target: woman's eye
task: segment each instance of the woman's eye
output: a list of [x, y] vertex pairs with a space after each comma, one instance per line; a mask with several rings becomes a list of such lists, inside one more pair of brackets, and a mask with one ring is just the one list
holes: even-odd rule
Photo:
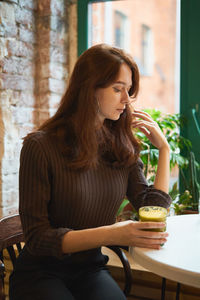
[[115, 87], [113, 87], [114, 91], [117, 92], [121, 92], [121, 90]]

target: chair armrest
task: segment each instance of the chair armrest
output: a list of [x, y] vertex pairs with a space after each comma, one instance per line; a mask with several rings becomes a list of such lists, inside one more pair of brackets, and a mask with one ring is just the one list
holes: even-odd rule
[[125, 280], [124, 293], [127, 297], [129, 295], [131, 288], [132, 283], [133, 281], [131, 267], [127, 258], [125, 254], [122, 249], [118, 246], [107, 246], [107, 248], [111, 249], [113, 251], [117, 254], [121, 261], [124, 269]]

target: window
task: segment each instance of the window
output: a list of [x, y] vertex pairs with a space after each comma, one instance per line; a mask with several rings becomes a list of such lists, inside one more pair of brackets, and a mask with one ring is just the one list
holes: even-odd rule
[[141, 71], [142, 75], [152, 75], [153, 65], [153, 44], [152, 31], [150, 27], [146, 25], [143, 24], [142, 27], [142, 36], [141, 41], [142, 39], [141, 48]]
[[120, 12], [115, 10], [114, 13], [114, 38], [115, 46], [119, 47], [120, 48], [126, 48], [125, 40], [126, 28], [127, 20], [127, 16]]

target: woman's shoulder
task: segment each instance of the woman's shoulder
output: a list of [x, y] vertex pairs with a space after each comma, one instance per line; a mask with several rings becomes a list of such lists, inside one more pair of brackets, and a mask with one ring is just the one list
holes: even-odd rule
[[55, 146], [54, 145], [56, 144], [55, 141], [51, 135], [44, 131], [37, 131], [29, 133], [25, 138], [24, 138], [22, 150], [23, 148], [35, 151], [39, 152], [41, 151], [45, 153], [47, 152], [51, 152], [51, 148], [52, 150]]
[[140, 157], [130, 165], [129, 170], [132, 171], [136, 168], [143, 169], [144, 165], [144, 164]]
[[44, 131], [36, 131], [27, 135], [24, 140], [21, 151], [21, 157], [27, 156], [30, 157], [41, 157], [47, 161], [53, 156], [54, 156], [54, 152], [56, 151], [56, 143], [48, 133]]
[[37, 144], [37, 142], [43, 144], [43, 143], [47, 143], [50, 142], [51, 138], [49, 134], [47, 132], [43, 131], [36, 131], [29, 133], [24, 139], [24, 143], [29, 142], [34, 142], [34, 140]]

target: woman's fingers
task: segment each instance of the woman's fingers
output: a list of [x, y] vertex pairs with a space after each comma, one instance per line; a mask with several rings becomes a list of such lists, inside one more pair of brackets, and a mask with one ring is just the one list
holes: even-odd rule
[[112, 227], [115, 231], [112, 231], [112, 238], [115, 242], [115, 244], [127, 245], [131, 246], [144, 247], [150, 248], [159, 249], [160, 245], [165, 243], [168, 236], [167, 232], [160, 231], [156, 231], [156, 228], [157, 229], [161, 229], [165, 227], [166, 226], [165, 222], [149, 222], [129, 221], [124, 221], [113, 224]]
[[149, 122], [149, 121], [136, 120], [132, 122], [132, 126], [134, 127], [138, 127], [145, 126], [149, 129], [158, 128], [157, 124], [155, 124], [157, 123], [153, 121]]
[[132, 241], [131, 246], [147, 248], [160, 249], [160, 246], [166, 243], [167, 241], [167, 239], [166, 238], [158, 239], [149, 239], [143, 238], [137, 237], [139, 238], [136, 238]]
[[140, 121], [139, 119], [133, 120], [132, 124], [133, 128], [139, 128], [140, 131], [146, 135], [146, 136], [150, 141], [156, 148], [160, 149], [163, 147], [168, 147], [168, 144], [166, 139], [160, 128], [156, 122], [147, 114], [142, 112], [143, 113], [137, 113], [133, 115], [140, 118]]
[[152, 248], [157, 247], [163, 244], [167, 241], [168, 233], [166, 232], [152, 231], [150, 230], [160, 229], [164, 228], [166, 226], [165, 222], [136, 222], [134, 225], [135, 230], [134, 233], [133, 245], [139, 247], [145, 247]]
[[166, 226], [166, 223], [164, 222], [134, 222], [134, 227], [138, 229], [151, 229], [158, 228], [162, 228]]
[[135, 239], [134, 243], [136, 244], [151, 245], [159, 245], [164, 244], [167, 240], [166, 238], [158, 239], [149, 239], [151, 240], [144, 238], [135, 238]]
[[147, 113], [143, 111], [138, 110], [134, 110], [134, 112], [132, 113], [134, 117], [136, 117], [141, 118], [148, 121], [153, 121], [152, 117]]
[[134, 244], [130, 246], [144, 248], [153, 249], [157, 249], [157, 250], [161, 249], [161, 244], [151, 244], [153, 245], [148, 244], [148, 245], [141, 242], [139, 243], [135, 244], [137, 245]]
[[158, 231], [154, 231], [152, 230], [158, 229], [162, 229], [166, 227], [166, 225], [165, 223], [155, 222], [138, 222], [138, 225], [134, 226], [136, 227], [134, 228], [138, 230], [135, 233], [135, 234], [137, 237], [141, 237], [149, 239], [163, 239], [169, 236], [167, 232]]

